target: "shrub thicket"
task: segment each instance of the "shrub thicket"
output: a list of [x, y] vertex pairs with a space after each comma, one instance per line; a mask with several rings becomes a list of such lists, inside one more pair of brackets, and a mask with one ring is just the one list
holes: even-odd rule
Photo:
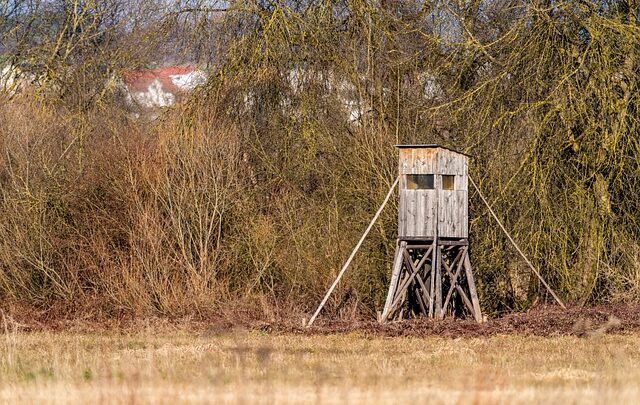
[[[227, 11], [215, 11], [209, 2], [194, 2], [171, 9], [154, 8], [152, 0], [134, 22], [124, 1], [104, 0], [57, 8], [58, 18], [39, 19], [37, 8], [29, 15], [8, 14], [0, 21], [10, 62], [23, 60], [41, 84], [0, 104], [0, 295], [4, 302], [107, 312], [181, 314], [222, 310], [231, 304], [260, 310], [266, 318], [293, 311], [310, 311], [331, 281], [396, 176], [396, 143], [439, 143], [472, 154], [471, 174], [532, 260], [563, 298], [573, 302], [634, 301], [640, 298], [638, 84], [640, 29], [636, 1], [570, 2], [535, 1], [443, 2], [406, 1], [232, 2]], [[154, 123], [130, 120], [111, 99], [110, 77], [124, 66], [152, 61], [160, 51], [173, 58], [197, 59], [209, 65], [210, 81], [185, 104], [168, 111]], [[484, 309], [492, 314], [524, 308], [549, 297], [512, 249], [475, 193], [471, 193], [472, 255]], [[392, 204], [384, 213], [326, 310], [344, 317], [373, 315], [383, 302], [395, 243], [395, 208]], [[119, 4], [121, 12], [97, 18], [114, 4]], [[149, 41], [143, 53], [138, 41]]]

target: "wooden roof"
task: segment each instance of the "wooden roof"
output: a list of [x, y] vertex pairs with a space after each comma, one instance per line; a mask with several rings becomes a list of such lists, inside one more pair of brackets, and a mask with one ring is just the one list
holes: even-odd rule
[[434, 148], [439, 148], [451, 151], [452, 152], [471, 157], [471, 155], [452, 149], [438, 144], [399, 144], [394, 146], [398, 147], [396, 148], [403, 149], [411, 149]]

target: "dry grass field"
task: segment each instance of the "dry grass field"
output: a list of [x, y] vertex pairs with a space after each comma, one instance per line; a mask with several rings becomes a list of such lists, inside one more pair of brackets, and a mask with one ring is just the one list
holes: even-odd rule
[[587, 338], [568, 336], [550, 337], [507, 335], [479, 338], [390, 338], [351, 334], [322, 336], [272, 335], [254, 331], [239, 331], [227, 333], [191, 333], [180, 331], [162, 334], [142, 331], [129, 334], [52, 333], [48, 332], [25, 333], [17, 332], [0, 335], [0, 401], [4, 403], [265, 403], [422, 403], [554, 403], [638, 403], [640, 399], [640, 334], [606, 335]]

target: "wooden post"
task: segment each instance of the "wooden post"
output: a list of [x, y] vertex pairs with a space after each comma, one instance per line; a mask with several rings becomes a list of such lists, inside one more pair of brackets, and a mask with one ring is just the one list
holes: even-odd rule
[[375, 214], [367, 228], [354, 248], [351, 254], [343, 266], [341, 270], [312, 317], [306, 326], [307, 327], [311, 326], [324, 306], [348, 267], [370, 231], [386, 205], [400, 179], [399, 175], [390, 188], [383, 202]]
[[433, 244], [433, 248], [432, 267], [430, 285], [430, 295], [431, 299], [429, 317], [432, 318], [435, 316], [435, 281], [436, 277], [435, 273], [436, 269], [437, 244], [437, 242], [434, 238]]
[[405, 250], [407, 243], [405, 240], [396, 244], [396, 248], [392, 273], [389, 290], [383, 311], [381, 321], [385, 320], [388, 315], [396, 293], [396, 289], [397, 289], [403, 262], [403, 251]]
[[442, 296], [442, 249], [439, 244], [436, 249], [437, 249], [436, 260], [436, 267], [435, 294], [436, 292], [435, 301], [435, 313], [436, 319], [443, 319]]
[[567, 307], [564, 304], [533, 265], [525, 255], [516, 243], [497, 216], [482, 193], [479, 188], [469, 175], [469, 180], [476, 190], [481, 198], [483, 202], [487, 207], [490, 213], [496, 221], [501, 229], [507, 237], [514, 247], [530, 268], [539, 279], [560, 306], [564, 309]]
[[482, 316], [473, 274], [469, 257], [469, 253], [468, 248], [465, 253], [464, 260], [464, 265], [468, 287], [470, 292], [474, 315], [475, 320], [479, 323], [483, 322]]

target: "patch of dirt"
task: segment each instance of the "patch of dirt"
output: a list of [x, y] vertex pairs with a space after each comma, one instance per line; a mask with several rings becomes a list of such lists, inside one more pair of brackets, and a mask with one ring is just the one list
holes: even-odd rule
[[640, 305], [602, 305], [593, 307], [570, 307], [565, 310], [556, 306], [539, 306], [525, 312], [511, 314], [479, 324], [472, 320], [451, 320], [437, 321], [422, 319], [397, 322], [384, 325], [372, 322], [319, 321], [308, 329], [300, 327], [283, 327], [283, 325], [271, 325], [267, 330], [280, 333], [324, 334], [347, 333], [362, 333], [366, 335], [395, 337], [400, 336], [414, 336], [418, 337], [437, 336], [454, 338], [463, 337], [477, 337], [513, 334], [547, 336], [572, 335], [584, 337], [592, 337], [608, 333], [627, 333], [640, 331]]
[[483, 337], [495, 335], [526, 335], [549, 336], [572, 335], [583, 337], [594, 337], [609, 333], [614, 334], [640, 332], [640, 305], [610, 305], [587, 307], [573, 306], [564, 310], [558, 306], [542, 305], [525, 312], [514, 313], [479, 324], [472, 320], [451, 319], [440, 321], [420, 319], [397, 322], [382, 325], [374, 321], [357, 320], [353, 321], [324, 319], [320, 317], [311, 328], [303, 328], [300, 316], [289, 316], [268, 323], [254, 314], [244, 314], [240, 311], [233, 314], [214, 314], [177, 318], [148, 317], [143, 318], [99, 316], [95, 317], [61, 318], [37, 311], [12, 311], [13, 317], [0, 310], [0, 334], [15, 331], [47, 331], [73, 333], [172, 333], [181, 332], [212, 336], [234, 333], [246, 333], [252, 330], [275, 334], [321, 335], [355, 333], [366, 336], [395, 337], [405, 336], [420, 337], [434, 336], [454, 338], [465, 337]]

